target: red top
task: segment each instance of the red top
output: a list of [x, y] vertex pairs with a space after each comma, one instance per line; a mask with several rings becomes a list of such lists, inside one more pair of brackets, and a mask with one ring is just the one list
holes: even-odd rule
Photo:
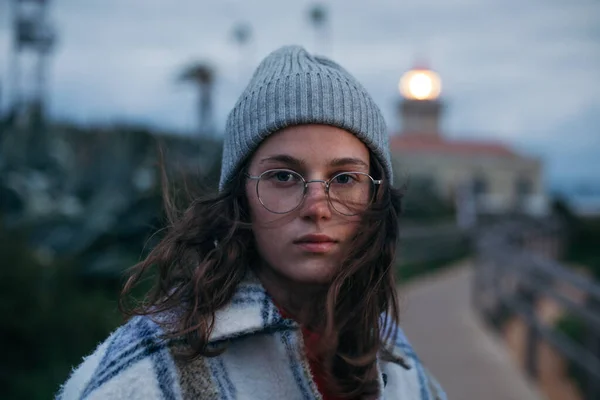
[[[323, 365], [315, 354], [316, 346], [319, 340], [319, 335], [316, 333], [311, 331], [304, 327], [301, 327], [301, 330], [305, 346], [306, 355], [309, 362], [309, 366], [313, 376], [314, 382], [322, 396], [323, 400], [342, 400], [341, 398], [331, 394], [326, 388], [325, 374], [323, 370]], [[284, 310], [278, 307], [281, 315], [285, 318], [292, 318], [286, 314]]]
[[315, 354], [315, 349], [319, 339], [319, 335], [303, 327], [301, 330], [306, 348], [306, 353], [311, 371], [313, 375], [315, 383], [324, 400], [341, 400], [341, 398], [333, 395], [327, 390], [325, 378], [325, 374], [323, 370], [323, 365]]

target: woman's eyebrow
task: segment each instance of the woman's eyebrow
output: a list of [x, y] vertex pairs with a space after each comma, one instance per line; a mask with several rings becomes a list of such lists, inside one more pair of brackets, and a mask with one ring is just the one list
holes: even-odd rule
[[287, 164], [291, 166], [297, 167], [301, 167], [305, 166], [305, 161], [301, 160], [286, 154], [280, 154], [276, 155], [272, 155], [264, 158], [260, 160], [259, 164], [262, 164], [272, 162], [278, 162]]
[[345, 166], [349, 165], [363, 167], [367, 169], [369, 168], [369, 165], [362, 160], [358, 158], [348, 157], [344, 157], [346, 158], [337, 158], [333, 159], [330, 163], [330, 166], [335, 167]]
[[[271, 162], [278, 162], [287, 164], [291, 166], [300, 168], [307, 166], [305, 161], [286, 154], [278, 154], [276, 155], [272, 155], [261, 159], [259, 164], [263, 164]], [[345, 157], [341, 158], [337, 158], [333, 159], [328, 163], [332, 167], [351, 166], [355, 166], [362, 167], [368, 169], [369, 165], [361, 159], [352, 157]]]

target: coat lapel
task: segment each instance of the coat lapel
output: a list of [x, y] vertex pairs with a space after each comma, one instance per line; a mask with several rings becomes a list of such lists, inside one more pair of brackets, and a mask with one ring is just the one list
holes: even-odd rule
[[259, 282], [252, 278], [240, 284], [230, 303], [225, 307], [217, 311], [215, 315], [214, 327], [209, 342], [215, 344], [220, 342], [258, 333], [265, 333], [299, 328], [297, 323], [290, 319], [283, 318], [274, 304], [271, 298]]

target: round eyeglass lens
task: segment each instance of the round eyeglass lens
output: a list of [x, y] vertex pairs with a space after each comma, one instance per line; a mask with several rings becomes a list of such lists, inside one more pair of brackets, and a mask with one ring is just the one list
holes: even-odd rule
[[300, 205], [304, 196], [305, 185], [304, 180], [301, 175], [293, 171], [287, 170], [269, 170], [261, 174], [257, 184], [257, 194], [260, 201], [265, 208], [274, 213], [286, 213], [292, 211]]
[[332, 178], [329, 188], [329, 197], [332, 207], [338, 212], [344, 215], [351, 216], [359, 214], [365, 211], [372, 202], [374, 194], [374, 184], [372, 179], [368, 174], [355, 172], [338, 174]]

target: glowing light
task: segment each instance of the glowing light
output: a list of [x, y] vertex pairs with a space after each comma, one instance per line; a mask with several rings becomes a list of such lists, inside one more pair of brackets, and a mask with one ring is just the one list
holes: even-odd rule
[[407, 98], [421, 100], [430, 100], [438, 98], [441, 92], [441, 81], [439, 75], [431, 70], [421, 69], [417, 69], [406, 72], [402, 77], [399, 84], [399, 88], [402, 95]]

